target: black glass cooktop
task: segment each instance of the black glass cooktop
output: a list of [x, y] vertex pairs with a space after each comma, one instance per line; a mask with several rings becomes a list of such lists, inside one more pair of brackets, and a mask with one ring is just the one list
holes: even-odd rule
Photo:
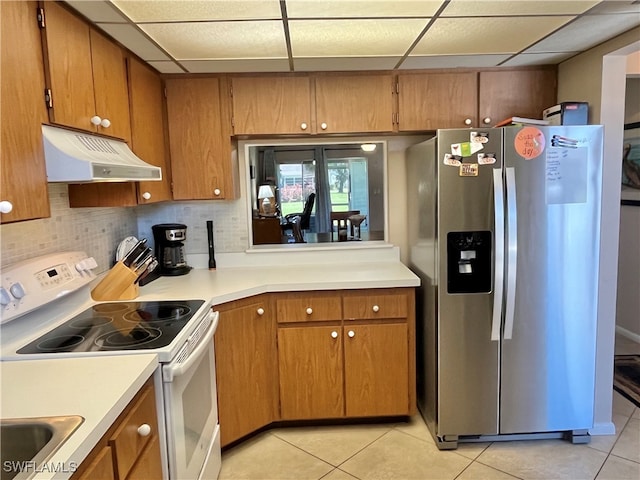
[[187, 323], [204, 303], [203, 299], [202, 300], [103, 303], [93, 306], [18, 350], [17, 354], [103, 351], [146, 349], [155, 349], [169, 345]]

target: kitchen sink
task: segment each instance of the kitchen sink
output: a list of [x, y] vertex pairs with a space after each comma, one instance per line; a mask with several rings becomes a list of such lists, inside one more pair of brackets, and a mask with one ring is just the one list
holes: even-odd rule
[[[85, 419], [80, 416], [70, 415], [70, 416], [0, 419], [0, 458], [2, 459], [1, 480], [19, 479], [31, 477], [35, 471], [44, 471], [43, 465], [70, 436]], [[55, 468], [64, 468], [64, 465], [45, 466], [49, 472]]]

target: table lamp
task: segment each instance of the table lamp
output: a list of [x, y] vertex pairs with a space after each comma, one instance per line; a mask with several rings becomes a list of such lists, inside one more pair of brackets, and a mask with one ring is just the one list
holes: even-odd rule
[[275, 194], [272, 186], [268, 185], [260, 185], [258, 193], [259, 207], [260, 215], [271, 216], [275, 215], [276, 208], [275, 201]]

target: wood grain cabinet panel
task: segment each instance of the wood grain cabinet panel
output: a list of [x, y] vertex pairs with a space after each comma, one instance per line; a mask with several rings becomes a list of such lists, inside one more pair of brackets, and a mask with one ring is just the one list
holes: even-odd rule
[[477, 125], [477, 115], [478, 85], [476, 72], [467, 72], [463, 73], [430, 73], [398, 74], [398, 95], [399, 131], [420, 131], [450, 128], [465, 128], [472, 125]]
[[312, 134], [311, 94], [310, 77], [302, 76], [291, 77], [283, 76], [267, 76], [265, 77], [237, 77], [232, 79], [233, 128], [236, 135], [269, 134]]
[[340, 76], [328, 75], [315, 77], [315, 92], [317, 133], [382, 132], [389, 132], [393, 131], [394, 95], [394, 83], [392, 75], [350, 75]]
[[[130, 137], [129, 114], [126, 69], [124, 55], [120, 47], [90, 27], [88, 23], [64, 8], [61, 4], [54, 2], [43, 2], [45, 17], [44, 39], [47, 82], [52, 94], [52, 105], [49, 111], [50, 122], [58, 124], [121, 138], [128, 141]], [[112, 125], [108, 127], [92, 125], [91, 119], [95, 116], [109, 120]]]
[[192, 78], [190, 79], [170, 79], [166, 81], [168, 122], [173, 184], [173, 196], [174, 200], [219, 199], [232, 199], [237, 197], [232, 160], [230, 129], [226, 104], [229, 100], [221, 94], [222, 85], [220, 78]]
[[216, 375], [218, 398], [218, 410], [222, 447], [278, 419], [278, 376], [275, 319], [275, 314], [272, 301], [268, 295], [264, 295], [217, 306], [220, 316], [218, 327], [214, 338], [216, 358]]
[[402, 318], [406, 319], [408, 316], [408, 308], [407, 293], [401, 290], [385, 290], [380, 292], [372, 291], [366, 291], [361, 294], [352, 294], [346, 293], [343, 299], [344, 316], [345, 320], [364, 319], [387, 319]]
[[340, 326], [304, 326], [306, 327], [278, 328], [278, 337], [281, 415], [282, 420], [329, 418], [343, 417], [344, 411], [342, 334]]
[[347, 417], [407, 415], [411, 410], [409, 395], [409, 369], [408, 328], [406, 322], [397, 324], [375, 324], [344, 326], [344, 345], [345, 398], [346, 402], [345, 413]]
[[0, 147], [0, 184], [1, 200], [10, 202], [13, 207], [11, 212], [0, 214], [1, 223], [6, 223], [45, 217], [50, 217], [46, 170], [42, 140], [41, 124], [47, 122], [47, 114], [43, 96], [45, 82], [40, 34], [35, 18], [37, 2], [13, 2], [1, 3], [0, 30], [0, 71], [2, 72], [0, 114], [2, 119]]
[[115, 480], [115, 473], [113, 463], [112, 451], [111, 447], [108, 446], [101, 449], [89, 463], [87, 467], [79, 476], [75, 477], [78, 480]]
[[501, 121], [514, 115], [529, 118], [541, 119], [543, 110], [556, 104], [557, 84], [557, 73], [555, 68], [541, 68], [535, 69], [488, 71], [479, 72], [479, 118], [482, 125], [492, 126]]
[[141, 454], [136, 464], [131, 469], [125, 480], [139, 480], [162, 479], [162, 460], [160, 450], [159, 437], [155, 436], [148, 444], [145, 449]]
[[278, 323], [312, 322], [317, 321], [334, 321], [342, 319], [342, 300], [340, 294], [320, 292], [297, 292], [284, 295], [278, 296], [276, 300], [277, 318]]

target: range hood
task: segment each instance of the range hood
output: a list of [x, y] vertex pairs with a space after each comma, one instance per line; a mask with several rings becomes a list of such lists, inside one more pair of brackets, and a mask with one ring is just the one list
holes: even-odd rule
[[48, 182], [80, 183], [103, 182], [154, 181], [162, 180], [161, 168], [148, 164], [135, 155], [124, 141], [65, 129], [48, 125], [42, 125], [43, 140]]

